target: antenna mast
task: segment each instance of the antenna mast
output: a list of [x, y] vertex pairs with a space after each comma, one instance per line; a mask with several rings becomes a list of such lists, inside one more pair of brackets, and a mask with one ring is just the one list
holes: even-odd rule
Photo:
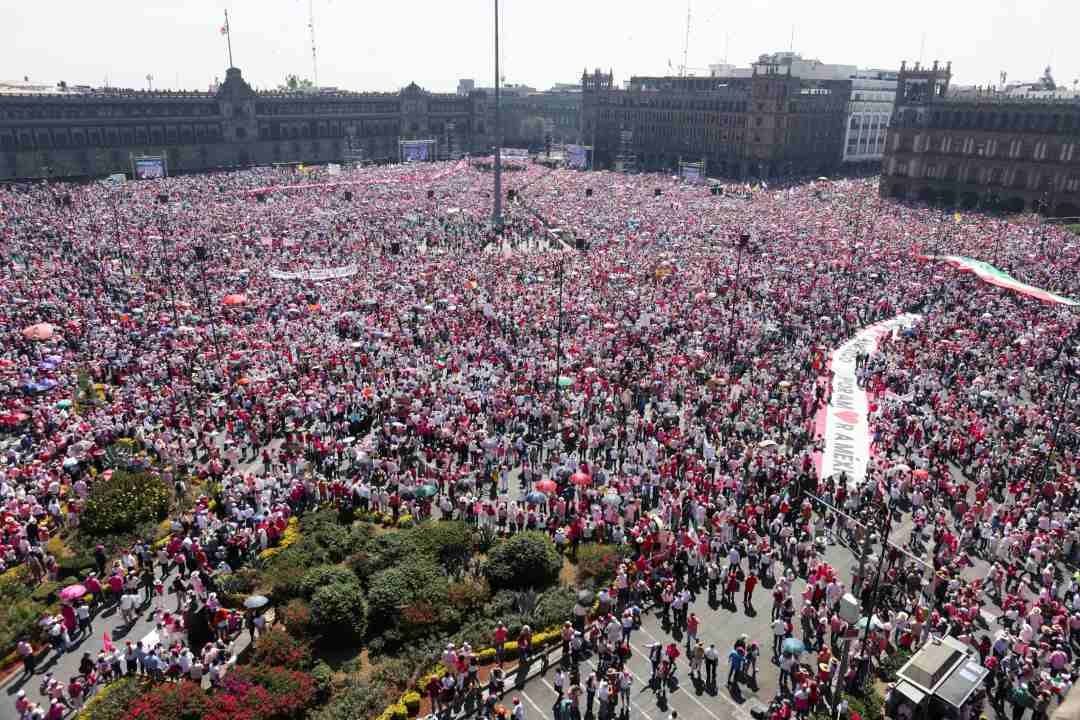
[[688, 57], [688, 49], [691, 26], [691, 0], [687, 0], [687, 17], [686, 30], [684, 44], [683, 60], [680, 71], [680, 76], [685, 77], [687, 69]]
[[317, 90], [319, 86], [317, 59], [315, 29], [313, 7], [313, 0], [309, 0], [309, 25], [313, 71], [313, 85]]

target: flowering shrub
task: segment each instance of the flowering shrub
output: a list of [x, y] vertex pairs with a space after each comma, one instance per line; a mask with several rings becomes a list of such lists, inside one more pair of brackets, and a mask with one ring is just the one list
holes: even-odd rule
[[277, 666], [297, 670], [305, 670], [311, 667], [312, 661], [311, 647], [308, 643], [293, 636], [284, 631], [275, 629], [263, 633], [256, 641], [252, 650], [252, 660], [254, 664], [261, 666]]
[[128, 717], [129, 707], [135, 699], [145, 691], [145, 683], [138, 678], [130, 676], [104, 686], [86, 703], [79, 716], [81, 720], [123, 720]]
[[163, 683], [155, 685], [146, 692], [139, 694], [130, 705], [126, 717], [132, 720], [200, 720], [206, 716], [209, 709], [209, 698], [201, 686], [189, 681], [184, 681], [177, 683]]
[[315, 698], [316, 688], [314, 677], [306, 673], [279, 667], [247, 665], [235, 668], [224, 677], [221, 688], [210, 694], [199, 685], [188, 681], [156, 684], [133, 699], [124, 717], [136, 720], [290, 720], [302, 717]]
[[271, 559], [298, 541], [301, 535], [299, 527], [299, 520], [294, 516], [289, 518], [285, 529], [279, 542], [276, 546], [268, 548], [262, 551], [259, 555], [260, 560], [266, 561]]
[[170, 490], [160, 479], [143, 472], [131, 472], [118, 469], [107, 479], [99, 479], [94, 482], [80, 519], [80, 531], [97, 536], [130, 531], [149, 521], [157, 522], [165, 517], [169, 506]]
[[294, 636], [300, 638], [310, 637], [312, 630], [312, 618], [311, 607], [306, 601], [299, 599], [294, 599], [281, 609], [278, 616], [289, 633]]

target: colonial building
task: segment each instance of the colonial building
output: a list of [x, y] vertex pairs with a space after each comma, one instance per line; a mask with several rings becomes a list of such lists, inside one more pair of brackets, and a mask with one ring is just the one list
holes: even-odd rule
[[584, 142], [595, 146], [596, 167], [674, 170], [680, 162], [705, 161], [708, 175], [737, 178], [765, 178], [830, 172], [840, 163], [847, 107], [851, 88], [850, 80], [800, 78], [792, 74], [790, 65], [773, 62], [765, 55], [746, 77], [632, 77], [626, 90], [614, 88], [613, 74], [599, 71], [582, 76], [582, 133]]
[[292, 162], [340, 162], [347, 151], [371, 161], [390, 161], [399, 158], [399, 139], [435, 139], [438, 156], [443, 158], [487, 151], [491, 144], [492, 108], [486, 93], [473, 91], [465, 95], [430, 93], [413, 84], [396, 93], [312, 92], [255, 92], [236, 68], [230, 68], [216, 93], [95, 90], [49, 94], [0, 93], [0, 179], [41, 177], [48, 172], [63, 176], [97, 176], [131, 170], [131, 156], [165, 155], [170, 173]]
[[962, 92], [950, 92], [951, 66], [935, 63], [930, 67], [902, 65], [899, 74], [896, 105], [889, 131], [880, 186], [881, 195], [973, 208], [979, 207], [1010, 212], [1038, 210], [1061, 216], [1080, 216], [1080, 101], [1076, 98], [1027, 98], [989, 88]]

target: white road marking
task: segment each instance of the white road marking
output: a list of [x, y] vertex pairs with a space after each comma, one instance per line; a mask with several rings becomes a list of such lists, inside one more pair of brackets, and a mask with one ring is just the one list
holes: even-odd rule
[[[750, 720], [752, 717], [746, 709], [722, 692], [718, 691], [715, 697], [721, 699], [731, 706], [734, 716], [743, 720]], [[701, 702], [694, 693], [688, 691], [682, 694], [695, 703], [703, 710], [715, 720], [728, 720], [717, 715]], [[637, 630], [654, 642], [660, 642], [642, 627]], [[631, 650], [648, 659], [647, 655], [630, 643]]]

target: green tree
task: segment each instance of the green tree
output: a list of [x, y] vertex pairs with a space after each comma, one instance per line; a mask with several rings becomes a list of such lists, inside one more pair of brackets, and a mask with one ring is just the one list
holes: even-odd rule
[[277, 90], [291, 92], [315, 90], [315, 85], [311, 80], [306, 78], [301, 78], [295, 74], [287, 74], [284, 83], [278, 86]]
[[562, 566], [562, 559], [550, 538], [545, 533], [531, 531], [518, 534], [495, 546], [489, 554], [488, 559], [484, 566], [484, 572], [493, 589], [545, 588], [557, 579]]

